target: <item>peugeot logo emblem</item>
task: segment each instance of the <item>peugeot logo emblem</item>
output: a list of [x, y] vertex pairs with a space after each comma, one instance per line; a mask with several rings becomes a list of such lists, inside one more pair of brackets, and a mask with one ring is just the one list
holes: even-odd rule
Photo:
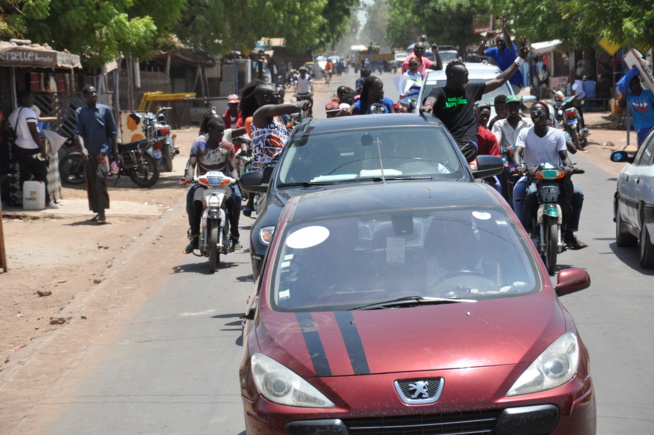
[[440, 398], [445, 382], [443, 378], [434, 378], [430, 379], [412, 379], [395, 381], [394, 384], [396, 390], [403, 402], [410, 405], [427, 404], [434, 403]]

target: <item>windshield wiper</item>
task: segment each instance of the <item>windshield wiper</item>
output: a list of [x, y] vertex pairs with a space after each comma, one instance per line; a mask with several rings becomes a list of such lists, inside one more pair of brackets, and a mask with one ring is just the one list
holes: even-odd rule
[[415, 296], [406, 296], [397, 299], [365, 305], [349, 309], [350, 310], [370, 310], [392, 308], [408, 306], [426, 305], [433, 304], [465, 303], [473, 303], [478, 301], [471, 299], [442, 298]]
[[281, 183], [277, 186], [280, 187], [300, 187], [298, 186], [305, 187], [317, 186], [326, 185], [331, 185], [339, 183], [343, 181], [324, 181], [322, 182], [307, 182], [285, 183]]
[[403, 176], [385, 176], [386, 181], [387, 180], [430, 180], [434, 178], [432, 176], [422, 175], [405, 175]]

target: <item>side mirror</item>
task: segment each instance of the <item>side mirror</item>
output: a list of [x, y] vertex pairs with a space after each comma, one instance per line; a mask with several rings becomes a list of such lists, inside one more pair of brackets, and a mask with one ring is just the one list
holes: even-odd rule
[[242, 174], [240, 178], [240, 184], [243, 190], [251, 192], [263, 193], [267, 192], [268, 186], [263, 180], [264, 176], [264, 171], [253, 171]]
[[486, 178], [498, 175], [502, 173], [504, 169], [504, 163], [501, 157], [489, 155], [479, 155], [476, 157], [477, 165], [477, 169], [472, 170], [473, 177], [476, 179], [479, 178]]
[[626, 151], [613, 151], [610, 156], [610, 160], [613, 162], [629, 163], [633, 163], [635, 155], [636, 154], [631, 154]]
[[574, 268], [572, 269], [567, 269], [560, 271], [557, 275], [557, 285], [554, 287], [558, 297], [566, 295], [588, 288], [592, 282], [587, 271], [583, 269]]

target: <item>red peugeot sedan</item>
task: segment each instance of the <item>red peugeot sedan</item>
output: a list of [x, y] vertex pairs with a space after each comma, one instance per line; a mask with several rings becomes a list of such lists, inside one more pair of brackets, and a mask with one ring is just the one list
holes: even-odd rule
[[292, 198], [285, 207], [245, 315], [243, 360], [239, 372], [247, 434], [594, 434], [596, 426], [595, 400], [587, 351], [568, 312], [558, 297], [589, 287], [591, 278], [581, 269], [561, 270], [554, 285], [529, 239], [502, 198], [485, 184], [419, 181], [385, 185], [381, 179], [379, 184], [325, 191]]

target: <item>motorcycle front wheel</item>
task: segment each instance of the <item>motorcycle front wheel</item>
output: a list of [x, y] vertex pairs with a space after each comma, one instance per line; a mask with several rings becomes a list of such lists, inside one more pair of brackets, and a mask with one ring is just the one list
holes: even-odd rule
[[130, 178], [138, 187], [147, 188], [152, 187], [158, 180], [160, 174], [155, 159], [147, 152], [140, 156], [139, 157], [139, 167], [129, 170], [128, 174]]
[[544, 261], [549, 274], [550, 275], [554, 275], [556, 270], [558, 250], [559, 229], [557, 219], [550, 216], [542, 225], [545, 237], [544, 238], [545, 242], [543, 256]]
[[59, 170], [60, 176], [63, 182], [75, 185], [81, 184], [85, 182], [84, 169], [84, 161], [82, 153], [69, 153], [62, 158], [59, 163]]
[[210, 220], [209, 241], [209, 269], [210, 273], [214, 273], [216, 271], [220, 258], [220, 254], [218, 250], [219, 232], [220, 231], [219, 222], [216, 220]]

